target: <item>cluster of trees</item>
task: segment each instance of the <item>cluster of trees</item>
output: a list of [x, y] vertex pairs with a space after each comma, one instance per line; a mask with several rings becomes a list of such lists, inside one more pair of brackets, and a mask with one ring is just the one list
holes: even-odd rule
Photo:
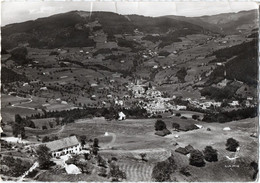
[[178, 72], [177, 70], [176, 76], [179, 80], [179, 81], [183, 83], [184, 81], [185, 83], [185, 78], [187, 74], [187, 69], [184, 67], [182, 67]]
[[177, 167], [174, 158], [172, 154], [167, 160], [160, 162], [157, 163], [154, 167], [152, 173], [152, 179], [156, 182], [170, 182], [175, 181], [171, 178], [171, 174], [175, 172]]
[[119, 169], [119, 166], [112, 162], [110, 164], [110, 171], [108, 175], [108, 177], [112, 177], [112, 181], [114, 182], [115, 181], [123, 181], [121, 180], [126, 179], [126, 173]]
[[28, 52], [26, 47], [16, 47], [18, 48], [14, 48], [10, 53], [11, 53], [11, 59], [15, 61], [16, 63], [20, 65], [26, 64], [30, 61], [27, 58]]
[[122, 112], [127, 116], [131, 118], [146, 118], [148, 114], [146, 110], [137, 106], [129, 109], [124, 109], [114, 107], [106, 108], [97, 108], [85, 107], [82, 109], [78, 109], [80, 108], [75, 109], [59, 111], [46, 111], [45, 110], [43, 114], [37, 113], [39, 114], [34, 114], [30, 117], [27, 117], [28, 121], [30, 119], [53, 118], [63, 118], [61, 122], [61, 124], [73, 123], [76, 119], [99, 117], [103, 116], [107, 119], [117, 119], [119, 110], [120, 111], [124, 111]]
[[141, 45], [137, 42], [133, 41], [120, 38], [116, 40], [118, 41], [117, 42], [118, 46], [123, 47], [127, 47], [133, 49], [137, 46], [139, 46]]
[[51, 158], [50, 149], [45, 145], [40, 145], [36, 150], [36, 151], [38, 158], [39, 168], [43, 169], [47, 169], [51, 166], [53, 165], [53, 161], [52, 163]]
[[222, 112], [211, 114], [205, 114], [202, 120], [202, 121], [209, 122], [218, 122], [223, 123], [238, 120], [249, 118], [252, 118], [257, 116], [257, 107], [248, 107], [250, 108], [246, 108], [229, 111]]
[[[190, 153], [189, 163], [194, 166], [201, 167], [205, 165], [205, 160], [209, 162], [214, 162], [218, 161], [218, 153], [216, 149], [215, 149], [211, 146], [206, 146], [202, 153], [200, 150], [192, 150]], [[228, 138], [226, 144], [226, 150], [234, 152], [236, 152], [238, 147], [239, 147], [239, 142], [236, 140], [232, 138]]]
[[238, 88], [237, 87], [233, 87], [228, 85], [229, 86], [227, 86], [223, 88], [212, 87], [212, 86], [207, 87], [203, 88], [200, 92], [202, 96], [207, 96], [211, 98], [216, 100], [217, 101], [221, 101], [225, 99], [233, 99], [231, 98], [235, 97], [235, 93]]
[[218, 161], [218, 155], [217, 150], [212, 148], [212, 146], [206, 146], [202, 153], [200, 150], [192, 150], [190, 153], [189, 163], [194, 166], [201, 167], [205, 166], [205, 164], [206, 164], [204, 160], [208, 161], [209, 162], [214, 162]]
[[169, 54], [170, 56], [170, 52], [166, 51], [161, 51], [157, 54], [160, 56], [164, 56], [167, 57]]
[[100, 54], [112, 54], [112, 53], [111, 49], [107, 48], [104, 48], [100, 49], [93, 53], [93, 56], [96, 56]]
[[18, 177], [22, 175], [25, 171], [26, 170], [27, 170], [33, 165], [28, 161], [26, 161], [19, 158], [15, 158], [10, 156], [4, 156], [1, 160], [1, 174], [2, 174], [14, 177]]
[[15, 121], [12, 125], [13, 136], [14, 135], [16, 137], [18, 137], [19, 134], [21, 137], [21, 138], [25, 138], [26, 137], [25, 132], [25, 127], [24, 129], [25, 124], [24, 119], [18, 114], [16, 114], [15, 117]]
[[25, 75], [17, 73], [10, 69], [5, 67], [2, 67], [1, 72], [1, 82], [4, 83], [8, 83], [20, 81], [27, 82], [28, 80], [28, 79]]
[[[250, 85], [254, 85], [257, 86], [258, 64], [258, 59], [257, 55], [258, 49], [258, 41], [259, 40], [255, 39], [249, 42], [244, 42], [238, 45], [233, 46], [229, 48], [224, 48], [216, 51], [211, 55], [216, 55], [216, 58], [221, 61], [222, 60], [227, 60], [234, 56], [238, 56], [226, 63], [225, 68], [227, 72], [227, 79], [233, 80], [234, 79], [245, 82], [246, 83]], [[220, 72], [215, 69], [211, 75], [215, 77], [213, 78], [209, 78], [209, 80], [214, 80], [218, 77], [223, 77], [223, 72]], [[245, 60], [249, 60], [246, 63]]]
[[142, 36], [142, 40], [145, 40], [150, 41], [154, 43], [158, 42], [160, 40], [160, 36], [157, 36], [147, 35], [143, 37]]
[[51, 137], [47, 136], [44, 136], [42, 140], [43, 143], [52, 141], [57, 140], [58, 140], [58, 137], [56, 136]]

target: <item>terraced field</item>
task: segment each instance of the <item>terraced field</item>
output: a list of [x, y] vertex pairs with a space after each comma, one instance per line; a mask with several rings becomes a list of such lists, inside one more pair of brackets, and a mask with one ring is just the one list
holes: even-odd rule
[[143, 181], [147, 182], [151, 181], [153, 166], [155, 165], [151, 164], [144, 163], [128, 162], [120, 162], [119, 165], [120, 169], [126, 173], [127, 181], [135, 182], [136, 181]]

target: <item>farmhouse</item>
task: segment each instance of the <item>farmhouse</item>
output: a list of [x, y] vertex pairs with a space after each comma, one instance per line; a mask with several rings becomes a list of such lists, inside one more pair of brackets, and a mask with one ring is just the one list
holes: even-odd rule
[[69, 154], [76, 154], [80, 152], [81, 151], [81, 147], [80, 143], [76, 137], [77, 136], [72, 136], [58, 140], [53, 141], [45, 143], [45, 144], [50, 150], [52, 157], [58, 157], [62, 155]]

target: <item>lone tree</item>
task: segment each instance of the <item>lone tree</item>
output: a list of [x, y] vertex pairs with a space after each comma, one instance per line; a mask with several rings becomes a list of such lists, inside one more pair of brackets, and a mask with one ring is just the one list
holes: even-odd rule
[[158, 162], [153, 169], [152, 173], [152, 177], [154, 181], [159, 182], [170, 182], [172, 181], [171, 176], [171, 174], [175, 172], [177, 166], [176, 166], [173, 155], [166, 160], [161, 162]]
[[39, 167], [42, 169], [48, 169], [52, 164], [53, 163], [49, 160], [51, 159], [50, 150], [46, 145], [41, 145], [37, 148], [36, 152], [38, 156]]
[[189, 164], [194, 166], [201, 167], [205, 165], [205, 163], [203, 155], [201, 151], [197, 150], [192, 150], [190, 154], [189, 162], [190, 162]]
[[144, 158], [148, 155], [145, 153], [141, 153], [139, 154], [140, 156], [142, 161], [146, 161], [147, 163], [148, 160]]
[[99, 141], [96, 137], [93, 142], [93, 147], [97, 147], [98, 149], [99, 145]]
[[157, 120], [155, 124], [155, 129], [156, 131], [160, 131], [166, 129], [166, 125], [164, 121], [160, 120]]
[[236, 140], [232, 138], [228, 138], [230, 139], [227, 139], [226, 146], [226, 150], [234, 152], [236, 152], [237, 148], [238, 146], [239, 148], [239, 142]]
[[203, 152], [204, 153], [204, 157], [206, 161], [210, 162], [214, 162], [218, 161], [218, 157], [217, 150], [212, 148], [211, 146], [206, 146]]

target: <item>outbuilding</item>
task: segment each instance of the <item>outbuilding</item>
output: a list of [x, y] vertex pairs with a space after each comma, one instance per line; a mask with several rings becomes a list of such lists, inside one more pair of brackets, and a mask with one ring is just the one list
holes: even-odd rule
[[118, 113], [118, 117], [119, 115], [118, 120], [125, 120], [126, 118], [126, 116], [122, 111]]

